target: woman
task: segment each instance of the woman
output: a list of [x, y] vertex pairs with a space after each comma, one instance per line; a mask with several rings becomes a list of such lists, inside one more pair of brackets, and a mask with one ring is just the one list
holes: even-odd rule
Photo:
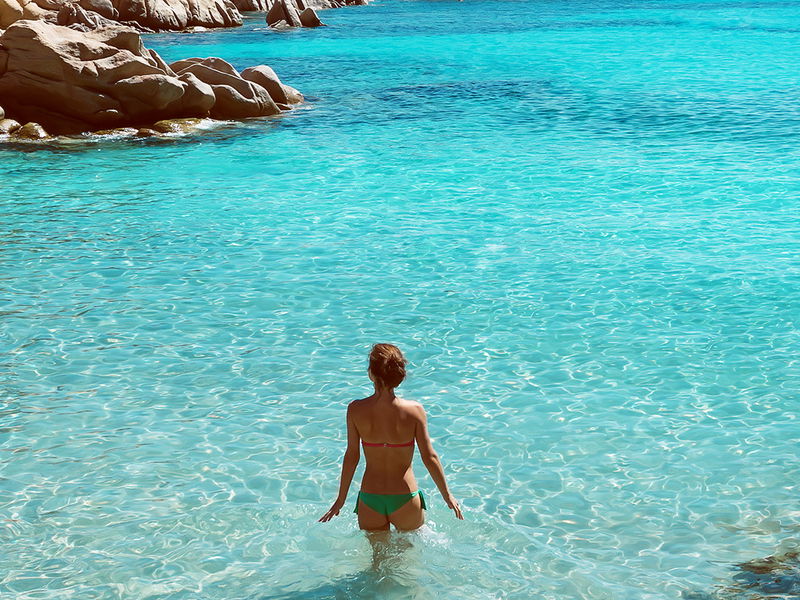
[[319, 522], [326, 522], [338, 515], [345, 502], [353, 476], [360, 458], [360, 442], [364, 449], [366, 466], [355, 510], [361, 530], [386, 531], [392, 523], [398, 531], [418, 529], [424, 522], [425, 501], [412, 472], [412, 463], [415, 441], [419, 448], [422, 459], [449, 508], [453, 509], [458, 519], [463, 519], [460, 507], [448, 489], [441, 463], [429, 437], [425, 412], [420, 403], [399, 399], [394, 390], [405, 378], [407, 362], [398, 347], [388, 344], [376, 344], [370, 353], [368, 374], [376, 389], [370, 397], [351, 402], [347, 411], [347, 448], [344, 456], [338, 497]]

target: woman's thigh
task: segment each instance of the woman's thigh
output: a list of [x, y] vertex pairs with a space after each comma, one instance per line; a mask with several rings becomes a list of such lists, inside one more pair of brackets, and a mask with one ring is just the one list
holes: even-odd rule
[[360, 498], [358, 501], [358, 519], [359, 527], [364, 530], [376, 531], [379, 530], [388, 530], [390, 524], [387, 516], [377, 512], [364, 503]]
[[422, 508], [420, 496], [416, 495], [404, 505], [390, 514], [388, 517], [389, 521], [399, 530], [413, 530], [422, 526], [424, 522], [424, 512]]

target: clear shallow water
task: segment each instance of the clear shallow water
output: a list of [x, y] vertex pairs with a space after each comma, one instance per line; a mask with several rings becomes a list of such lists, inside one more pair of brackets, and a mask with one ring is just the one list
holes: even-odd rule
[[[800, 387], [800, 219], [798, 215], [800, 4], [783, 2], [388, 2], [325, 13], [326, 29], [277, 34], [253, 20], [238, 31], [151, 36], [145, 41], [169, 60], [195, 55], [225, 57], [239, 68], [265, 62], [309, 97], [312, 109], [186, 139], [2, 148], [0, 380], [0, 596], [12, 598], [520, 598], [676, 598], [730, 583], [732, 565], [793, 545], [800, 536], [797, 391]], [[430, 499], [429, 530], [393, 541], [376, 562], [351, 513], [355, 484], [345, 513], [328, 525], [315, 524], [336, 495], [346, 402], [369, 393], [365, 356], [376, 340], [399, 343], [413, 363], [402, 393], [424, 403], [452, 485], [467, 510], [467, 522], [453, 520], [418, 461], [416, 471]]]

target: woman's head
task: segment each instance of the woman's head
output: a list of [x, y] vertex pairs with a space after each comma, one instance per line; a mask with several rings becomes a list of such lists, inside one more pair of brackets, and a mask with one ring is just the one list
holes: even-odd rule
[[400, 385], [404, 379], [406, 374], [405, 366], [407, 362], [399, 348], [390, 344], [375, 344], [372, 349], [369, 356], [369, 371], [377, 384], [390, 388], [394, 388]]

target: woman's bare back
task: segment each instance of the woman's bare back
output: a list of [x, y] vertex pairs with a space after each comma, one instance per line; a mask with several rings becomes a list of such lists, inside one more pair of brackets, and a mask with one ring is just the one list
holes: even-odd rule
[[[366, 467], [361, 488], [364, 492], [386, 494], [401, 494], [415, 491], [418, 487], [411, 468], [414, 452], [414, 443], [422, 407], [419, 403], [395, 398], [390, 403], [372, 396], [364, 399], [355, 401], [350, 405], [351, 417], [361, 440], [366, 444], [363, 449], [366, 462]], [[389, 444], [394, 446], [373, 446], [369, 444]], [[412, 441], [411, 445], [398, 446]]]

